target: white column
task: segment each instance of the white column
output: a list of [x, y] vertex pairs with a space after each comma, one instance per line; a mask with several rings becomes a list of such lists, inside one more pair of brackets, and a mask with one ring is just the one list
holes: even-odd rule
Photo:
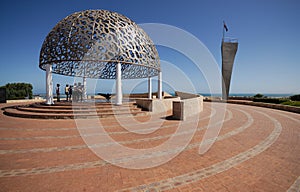
[[52, 65], [48, 64], [46, 66], [46, 104], [50, 105], [53, 104], [54, 104], [53, 99], [53, 88], [52, 71]]
[[158, 75], [158, 91], [157, 95], [158, 99], [162, 99], [162, 72], [160, 71]]
[[152, 99], [152, 81], [151, 77], [148, 77], [148, 99]]
[[122, 91], [121, 76], [122, 76], [121, 71], [121, 63], [117, 63], [116, 68], [116, 101], [115, 101], [116, 103], [114, 104], [118, 105], [122, 105]]
[[86, 77], [83, 77], [83, 99], [86, 100], [87, 99], [87, 95], [86, 82]]

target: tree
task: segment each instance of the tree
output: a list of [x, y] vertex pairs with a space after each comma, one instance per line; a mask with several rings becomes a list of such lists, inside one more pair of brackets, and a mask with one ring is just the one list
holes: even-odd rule
[[31, 84], [27, 83], [9, 83], [4, 86], [0, 87], [6, 89], [6, 97], [8, 100], [17, 99], [23, 99], [27, 98], [32, 99], [32, 92], [33, 86]]
[[300, 94], [296, 95], [294, 95], [290, 97], [291, 100], [296, 101], [300, 101]]
[[254, 98], [263, 98], [265, 96], [262, 94], [257, 93], [259, 94], [254, 95]]

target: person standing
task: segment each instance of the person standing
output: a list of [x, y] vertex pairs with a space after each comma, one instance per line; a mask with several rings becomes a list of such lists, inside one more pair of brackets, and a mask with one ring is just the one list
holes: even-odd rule
[[83, 100], [83, 86], [79, 81], [78, 84], [78, 89], [77, 87], [78, 91], [78, 101], [80, 98], [80, 102], [84, 101]]
[[60, 84], [57, 84], [56, 91], [57, 98], [57, 102], [60, 102]]
[[77, 83], [74, 83], [73, 90], [73, 101], [76, 102], [78, 101], [78, 90]]
[[68, 89], [69, 93], [69, 101], [71, 101], [72, 95], [73, 90], [71, 84], [69, 87], [69, 91]]
[[67, 83], [65, 89], [66, 101], [68, 101], [69, 97], [69, 85]]

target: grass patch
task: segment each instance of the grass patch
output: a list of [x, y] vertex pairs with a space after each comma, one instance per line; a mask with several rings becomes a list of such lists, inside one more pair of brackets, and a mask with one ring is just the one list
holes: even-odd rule
[[296, 106], [300, 107], [300, 101], [294, 101], [288, 100], [290, 101], [286, 101], [279, 104], [281, 104], [285, 105]]
[[261, 102], [266, 103], [279, 104], [293, 106], [300, 107], [300, 94], [291, 96], [292, 97], [286, 98], [268, 98], [268, 97], [261, 94], [257, 94], [253, 96], [252, 99], [253, 102]]

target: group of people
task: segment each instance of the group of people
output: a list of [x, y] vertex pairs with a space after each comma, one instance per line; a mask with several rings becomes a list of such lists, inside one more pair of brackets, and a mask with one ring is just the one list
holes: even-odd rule
[[[78, 84], [76, 83], [74, 83], [73, 87], [72, 85], [68, 86], [70, 85], [66, 84], [65, 89], [66, 101], [71, 101], [76, 102], [81, 101], [82, 103], [83, 99], [84, 89], [83, 85], [79, 82]], [[60, 102], [60, 84], [57, 84], [56, 88], [57, 102]]]

